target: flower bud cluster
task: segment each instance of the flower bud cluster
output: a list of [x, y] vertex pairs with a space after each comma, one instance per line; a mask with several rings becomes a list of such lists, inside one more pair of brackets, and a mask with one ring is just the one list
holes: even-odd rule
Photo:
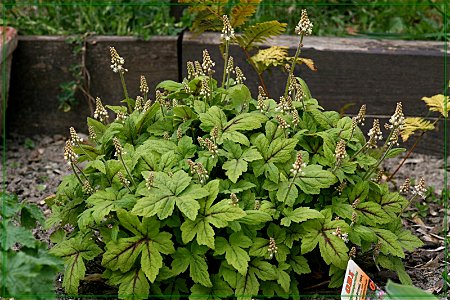
[[89, 137], [91, 140], [96, 140], [97, 136], [95, 130], [93, 126], [89, 125], [88, 127], [88, 131]]
[[180, 127], [179, 126], [176, 132], [177, 139], [179, 140], [181, 139], [183, 135], [182, 128]]
[[400, 193], [403, 193], [408, 194], [410, 191], [411, 187], [410, 178], [406, 178], [405, 182], [401, 185], [399, 189]]
[[201, 162], [196, 163], [189, 159], [188, 158], [187, 162], [190, 168], [191, 174], [197, 174], [200, 182], [202, 184], [204, 184], [209, 177], [207, 170], [204, 167]]
[[200, 92], [199, 94], [205, 98], [209, 98], [211, 95], [211, 90], [209, 86], [207, 78], [203, 78], [201, 83], [201, 87]]
[[148, 93], [149, 92], [149, 88], [145, 77], [142, 75], [141, 74], [140, 81], [140, 92], [144, 95]]
[[383, 177], [384, 171], [383, 169], [380, 169], [377, 174], [377, 175], [374, 179], [373, 181], [376, 183], [380, 183]]
[[204, 145], [212, 155], [212, 159], [213, 158], [218, 154], [218, 147], [211, 139], [207, 138], [205, 138], [204, 141]]
[[243, 73], [241, 69], [237, 66], [235, 67], [236, 79], [237, 84], [243, 84], [246, 79], [246, 78]]
[[354, 226], [355, 222], [356, 224], [357, 218], [357, 214], [354, 210], [352, 213], [351, 219], [351, 223], [350, 226]]
[[105, 121], [109, 118], [107, 110], [104, 107], [102, 103], [100, 98], [97, 97], [96, 100], [96, 108], [94, 112], [94, 117], [95, 119], [99, 119], [101, 122]]
[[402, 129], [404, 122], [405, 119], [404, 116], [402, 109], [402, 103], [400, 102], [398, 102], [394, 113], [391, 117], [389, 121], [390, 124], [385, 124], [385, 127], [389, 129], [393, 128], [397, 128]]
[[227, 15], [223, 15], [222, 19], [223, 21], [223, 27], [222, 31], [221, 38], [226, 40], [227, 41], [228, 41], [236, 36], [234, 34], [234, 29], [232, 28]]
[[123, 174], [123, 173], [119, 171], [118, 173], [117, 171], [117, 175], [119, 179], [119, 180], [122, 184], [123, 186], [128, 187], [129, 187], [130, 183], [130, 181], [126, 179], [126, 178]]
[[352, 208], [355, 209], [356, 209], [356, 208], [360, 203], [360, 198], [356, 198], [352, 204]]
[[182, 84], [183, 89], [187, 94], [188, 92], [188, 94], [192, 92], [187, 82], [185, 81], [183, 81]]
[[85, 194], [92, 195], [95, 191], [90, 184], [89, 181], [85, 181], [83, 184], [83, 185], [82, 189]]
[[377, 146], [377, 141], [382, 139], [382, 133], [380, 127], [379, 119], [374, 119], [372, 128], [370, 129], [368, 133], [369, 139], [368, 144], [370, 148], [376, 148]]
[[64, 149], [64, 158], [70, 166], [71, 163], [76, 163], [78, 156], [73, 149], [72, 143], [71, 140], [67, 140]]
[[300, 83], [297, 82], [295, 85], [295, 95], [294, 100], [299, 102], [303, 101], [304, 94], [303, 89], [303, 88]]
[[125, 112], [119, 111], [118, 113], [117, 111], [116, 117], [116, 121], [121, 122], [119, 123], [124, 123], [126, 118], [127, 118], [127, 116]]
[[212, 61], [208, 51], [207, 52], [207, 49], [203, 50], [203, 58], [202, 69], [205, 74], [212, 75], [214, 72], [213, 68], [215, 65], [216, 64]]
[[290, 171], [295, 177], [297, 174], [304, 175], [304, 171], [303, 173], [302, 168], [306, 167], [306, 163], [303, 162], [303, 160], [301, 152], [298, 152], [297, 155], [296, 160], [292, 166], [292, 167], [290, 170]]
[[294, 108], [291, 112], [292, 116], [292, 122], [294, 127], [298, 126], [299, 122], [299, 115], [297, 109]]
[[119, 71], [122, 75], [123, 73], [128, 71], [127, 69], [123, 68], [124, 63], [124, 59], [121, 57], [119, 55], [114, 47], [110, 47], [111, 59], [111, 68], [115, 73], [119, 73]]
[[344, 189], [347, 185], [348, 184], [344, 181], [340, 183], [338, 187], [336, 187], [336, 191], [337, 191], [339, 195], [341, 195]]
[[290, 125], [279, 115], [277, 115], [276, 118], [279, 123], [279, 127], [283, 129], [286, 129], [290, 127]]
[[238, 205], [239, 201], [239, 199], [237, 197], [235, 193], [231, 193], [230, 198], [231, 199], [230, 204], [235, 207]]
[[146, 184], [145, 184], [148, 190], [149, 188], [149, 190], [153, 187], [154, 181], [154, 173], [152, 172], [150, 172], [149, 176], [144, 180], [146, 180]]
[[229, 74], [235, 73], [234, 68], [234, 60], [232, 56], [229, 56], [226, 70], [226, 73]]
[[290, 111], [291, 109], [292, 104], [292, 100], [290, 96], [285, 96], [287, 97], [281, 96], [276, 108], [275, 107], [275, 111], [286, 112]]
[[275, 253], [276, 254], [278, 252], [278, 248], [276, 244], [276, 242], [274, 238], [270, 237], [269, 240], [268, 253], [269, 251], [269, 259], [272, 259]]
[[261, 207], [261, 201], [256, 199], [254, 205], [254, 210], [259, 210]]
[[313, 24], [309, 19], [306, 9], [302, 9], [301, 14], [301, 18], [298, 24], [295, 28], [295, 33], [299, 35], [310, 35], [312, 34]]
[[349, 257], [354, 258], [356, 257], [356, 253], [357, 253], [356, 247], [353, 246], [349, 252]]
[[143, 108], [144, 101], [143, 97], [142, 97], [138, 95], [137, 97], [136, 97], [134, 110], [137, 111], [141, 111]]
[[398, 140], [400, 134], [400, 130], [399, 127], [395, 127], [392, 132], [390, 137], [387, 143], [387, 146], [394, 146], [394, 145], [398, 146], [399, 145]]
[[336, 146], [335, 153], [336, 160], [336, 164], [339, 165], [346, 156], [347, 155], [345, 147], [346, 146], [345, 141], [341, 139], [337, 144]]
[[210, 135], [215, 142], [218, 140], [219, 135], [219, 131], [217, 126], [215, 126], [211, 131]]
[[196, 76], [201, 76], [205, 75], [205, 72], [204, 74], [203, 69], [199, 61], [194, 61], [195, 71]]
[[115, 148], [115, 156], [117, 157], [121, 156], [125, 154], [125, 151], [123, 151], [123, 148], [118, 138], [114, 137], [113, 139], [113, 143]]
[[366, 104], [362, 105], [359, 111], [357, 116], [356, 117], [356, 121], [357, 123], [362, 125], [363, 127], [364, 125], [366, 110], [366, 105], [364, 105]]
[[342, 233], [341, 228], [338, 226], [334, 232], [332, 234], [340, 238], [346, 243], [349, 241], [348, 237], [348, 233]]
[[82, 142], [83, 141], [82, 138], [80, 138], [73, 127], [70, 127], [69, 132], [70, 130], [70, 140], [71, 144], [75, 146], [76, 145]]
[[142, 108], [143, 112], [145, 112], [150, 108], [152, 103], [151, 100], [147, 100], [144, 105], [143, 110]]
[[421, 198], [425, 198], [426, 187], [425, 186], [425, 181], [423, 177], [422, 176], [419, 180], [419, 181], [414, 187], [412, 193], [421, 197]]
[[197, 76], [194, 65], [192, 61], [188, 61], [187, 64], [187, 71], [188, 77], [187, 77], [189, 80], [195, 78]]

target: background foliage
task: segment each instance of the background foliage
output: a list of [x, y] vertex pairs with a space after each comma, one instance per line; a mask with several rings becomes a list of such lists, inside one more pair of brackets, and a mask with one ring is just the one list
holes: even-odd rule
[[[256, 23], [275, 19], [283, 23], [288, 23], [286, 33], [293, 34], [299, 18], [301, 8], [307, 7], [311, 16], [314, 16], [315, 26], [313, 34], [320, 36], [351, 36], [356, 35], [380, 38], [412, 39], [427, 40], [444, 40], [449, 37], [450, 29], [447, 25], [447, 36], [444, 35], [445, 1], [429, 0], [401, 0], [395, 1], [385, 0], [369, 1], [351, 0], [339, 1], [335, 0], [329, 1], [304, 1], [284, 0], [270, 1], [264, 0], [258, 7], [255, 14], [250, 23]], [[168, 0], [152, 1], [139, 0], [135, 1], [122, 0], [108, 1], [65, 1], [61, 0], [45, 1], [13, 0], [8, 2], [13, 9], [7, 12], [6, 17], [10, 25], [20, 28], [21, 34], [83, 34], [87, 32], [109, 35], [135, 35], [145, 37], [157, 34], [168, 35], [178, 34], [183, 27], [190, 27], [193, 17], [185, 13], [178, 24], [170, 14], [170, 5], [179, 5]], [[240, 1], [230, 0], [222, 4], [230, 8]], [[194, 3], [203, 1], [186, 1]], [[210, 3], [219, 1], [206, 1]], [[447, 19], [449, 14], [447, 9]]]

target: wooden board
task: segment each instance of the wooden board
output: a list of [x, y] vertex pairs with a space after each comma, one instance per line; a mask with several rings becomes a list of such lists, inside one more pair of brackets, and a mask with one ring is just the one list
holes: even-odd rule
[[[27, 135], [31, 135], [39, 133], [56, 134], [62, 134], [67, 133], [70, 126], [74, 126], [78, 131], [86, 131], [86, 117], [91, 114], [87, 100], [79, 94], [79, 104], [70, 111], [65, 113], [58, 109], [59, 102], [57, 97], [61, 90], [59, 86], [63, 83], [72, 80], [69, 70], [70, 66], [78, 62], [72, 53], [72, 46], [66, 43], [64, 37], [35, 36], [21, 36], [19, 40], [18, 46], [14, 55], [11, 77], [10, 102], [7, 113], [7, 131]], [[148, 42], [132, 37], [98, 37], [88, 38], [87, 48], [86, 65], [90, 75], [90, 92], [93, 97], [100, 97], [105, 104], [118, 105], [124, 97], [119, 75], [111, 71], [110, 64], [110, 46], [114, 46], [125, 61], [125, 67], [130, 70], [124, 75], [130, 97], [134, 97], [139, 94], [139, 82], [141, 73], [146, 77], [150, 88], [152, 98], [154, 98], [154, 88], [160, 81], [168, 79], [178, 80], [177, 55], [177, 37], [153, 37]]]
[[[313, 59], [318, 69], [315, 73], [304, 66], [297, 66], [296, 71], [307, 83], [313, 95], [326, 110], [340, 110], [346, 107], [345, 112], [349, 114], [356, 114], [362, 104], [367, 104], [367, 114], [388, 119], [395, 109], [396, 102], [403, 102], [405, 116], [427, 116], [428, 110], [421, 97], [442, 93], [446, 83], [444, 79], [444, 42], [376, 40], [355, 38], [307, 37], [303, 41], [304, 45], [301, 56]], [[216, 64], [216, 79], [220, 80], [223, 60], [218, 49], [220, 35], [216, 33], [204, 33], [200, 35], [186, 33], [183, 40], [182, 59], [184, 67], [187, 61], [202, 60], [202, 50], [207, 48]], [[234, 57], [235, 65], [241, 67], [247, 79], [246, 83], [252, 91], [252, 96], [256, 98], [259, 81], [255, 72], [246, 61], [246, 57], [241, 49], [236, 46], [232, 46], [229, 53]], [[287, 74], [279, 69], [274, 69], [263, 76], [272, 98], [277, 99], [284, 91]], [[426, 139], [416, 148], [420, 152], [439, 155], [443, 152], [444, 140], [439, 140], [443, 135], [443, 125], [430, 139]], [[260, 46], [264, 48], [275, 45], [288, 47], [290, 55], [294, 55], [298, 42], [298, 36], [280, 36]], [[183, 77], [187, 73], [183, 68]], [[450, 70], [450, 60], [447, 68]]]

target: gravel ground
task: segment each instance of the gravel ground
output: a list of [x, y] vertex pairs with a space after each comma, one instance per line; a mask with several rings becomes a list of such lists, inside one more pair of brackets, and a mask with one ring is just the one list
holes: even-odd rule
[[[21, 201], [30, 201], [38, 204], [48, 217], [50, 210], [45, 206], [44, 199], [54, 194], [62, 176], [71, 173], [63, 159], [63, 150], [66, 137], [59, 135], [52, 136], [35, 136], [30, 139], [19, 136], [12, 136], [7, 139], [6, 164], [6, 176], [7, 192], [16, 193]], [[443, 217], [445, 212], [441, 201], [435, 199], [426, 203], [413, 203], [409, 211], [411, 217], [405, 219], [404, 224], [426, 243], [424, 247], [418, 249], [412, 253], [408, 253], [406, 259], [406, 268], [416, 286], [434, 293], [441, 293], [444, 282], [441, 275], [444, 270], [444, 238]], [[444, 162], [442, 158], [413, 153], [394, 178], [394, 184], [401, 185], [406, 177], [417, 178], [424, 177], [428, 185], [434, 186], [436, 198], [440, 197], [444, 184]], [[375, 282], [382, 287], [389, 278], [395, 279], [395, 275], [391, 272], [373, 270], [367, 269], [367, 273], [372, 276]], [[387, 161], [384, 165], [387, 176], [392, 173], [400, 162], [401, 157]], [[48, 241], [48, 233], [37, 227], [35, 234], [39, 239]]]

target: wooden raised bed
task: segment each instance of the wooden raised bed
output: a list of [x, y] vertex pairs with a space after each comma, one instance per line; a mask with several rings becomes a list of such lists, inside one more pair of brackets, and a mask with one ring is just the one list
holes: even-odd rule
[[2, 75], [0, 77], [0, 137], [3, 133], [3, 120], [4, 110], [7, 106], [10, 77], [11, 66], [12, 62], [12, 57], [13, 53], [16, 48], [18, 43], [17, 30], [11, 27], [4, 27], [0, 26], [0, 71]]
[[[7, 131], [27, 135], [43, 133], [50, 134], [62, 134], [67, 133], [70, 126], [74, 126], [77, 131], [86, 131], [86, 117], [91, 115], [87, 100], [80, 94], [79, 104], [68, 112], [62, 112], [59, 108], [58, 95], [61, 91], [59, 84], [73, 80], [68, 67], [80, 62], [72, 53], [72, 45], [66, 43], [66, 37], [56, 36], [20, 36], [12, 67], [10, 96], [12, 100], [7, 115]], [[132, 37], [118, 37], [98, 36], [87, 39], [86, 60], [86, 67], [90, 74], [90, 94], [94, 97], [100, 97], [104, 104], [118, 105], [124, 97], [119, 75], [112, 72], [110, 58], [110, 46], [114, 46], [119, 53], [125, 60], [125, 67], [130, 71], [124, 74], [130, 97], [138, 96], [140, 75], [144, 75], [153, 94], [155, 86], [164, 79], [178, 80], [177, 45], [177, 36], [152, 37], [148, 42]]]
[[[348, 114], [356, 114], [362, 104], [367, 104], [367, 114], [365, 130], [367, 132], [372, 124], [373, 117], [380, 118], [381, 125], [388, 121], [398, 101], [403, 102], [405, 116], [427, 116], [428, 110], [421, 97], [442, 93], [446, 83], [444, 77], [444, 42], [378, 40], [357, 38], [305, 37], [301, 56], [313, 59], [318, 69], [315, 73], [303, 66], [297, 66], [296, 72], [307, 82], [312, 94], [326, 110], [340, 111], [345, 105], [353, 105], [344, 111]], [[183, 40], [182, 62], [184, 67], [187, 61], [201, 60], [202, 50], [207, 48], [216, 64], [216, 69], [221, 71], [223, 64], [218, 47], [220, 35], [215, 33], [204, 33], [200, 35], [185, 33]], [[428, 132], [418, 146], [418, 152], [442, 156], [444, 149], [444, 121], [441, 121], [436, 131]], [[259, 82], [255, 72], [247, 62], [243, 51], [236, 46], [232, 46], [230, 52], [238, 66], [242, 68], [253, 95], [256, 95]], [[278, 69], [274, 69], [263, 76], [272, 98], [277, 99], [284, 91], [287, 74]], [[275, 45], [288, 47], [290, 55], [294, 55], [298, 42], [298, 36], [280, 36], [261, 46], [266, 47]], [[406, 145], [410, 146], [414, 139], [412, 136]], [[450, 71], [450, 60], [446, 69]], [[182, 75], [187, 75], [184, 68]], [[222, 74], [216, 75], [217, 79]]]
[[[355, 38], [308, 37], [304, 39], [303, 57], [312, 58], [319, 71], [313, 72], [301, 65], [297, 71], [307, 82], [313, 95], [325, 109], [338, 111], [347, 105], [346, 114], [356, 114], [362, 104], [366, 104], [368, 114], [364, 130], [368, 131], [374, 117], [380, 118], [382, 123], [386, 122], [395, 109], [396, 102], [403, 101], [405, 116], [426, 116], [428, 111], [421, 97], [443, 93], [444, 83], [444, 42], [434, 42], [379, 40]], [[58, 111], [59, 84], [71, 80], [67, 67], [76, 62], [72, 54], [72, 46], [66, 43], [64, 37], [24, 36], [20, 38], [13, 62], [10, 97], [12, 101], [8, 110], [7, 131], [28, 135], [39, 133], [66, 133], [70, 125], [79, 130], [85, 130], [85, 118], [91, 113], [85, 100], [80, 97], [80, 104], [68, 113]], [[134, 97], [138, 92], [140, 74], [146, 75], [153, 96], [156, 83], [167, 79], [178, 80], [179, 74], [186, 76], [186, 61], [202, 60], [202, 50], [207, 48], [216, 64], [216, 70], [221, 70], [223, 64], [218, 47], [219, 33], [206, 33], [199, 35], [186, 33], [180, 37], [153, 37], [149, 42], [130, 37], [93, 37], [88, 40], [86, 64], [91, 76], [91, 95], [98, 96], [107, 104], [118, 104], [123, 95], [118, 75], [110, 71], [109, 46], [115, 46], [121, 56], [125, 57], [125, 67], [129, 69], [126, 78], [130, 96]], [[418, 152], [442, 156], [444, 146], [443, 125], [442, 120], [436, 131], [427, 133], [419, 145]], [[232, 46], [230, 51], [247, 78], [247, 82], [255, 98], [258, 82], [257, 76], [245, 60], [245, 54], [236, 46]], [[265, 80], [272, 97], [277, 99], [284, 88], [286, 74], [279, 70], [273, 70], [264, 75]], [[292, 56], [298, 42], [297, 36], [280, 36], [261, 46], [266, 47], [273, 45], [286, 46]], [[220, 77], [222, 72], [217, 72], [215, 76]]]

